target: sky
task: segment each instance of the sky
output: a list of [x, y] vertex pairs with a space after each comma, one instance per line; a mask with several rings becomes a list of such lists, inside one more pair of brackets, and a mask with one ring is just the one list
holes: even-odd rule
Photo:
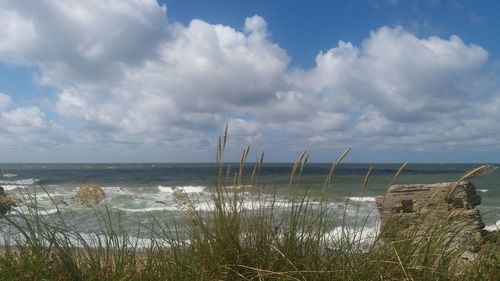
[[500, 1], [437, 0], [367, 0], [351, 1], [239, 0], [188, 1], [184, 0], [24, 0], [0, 0], [0, 162], [209, 162], [215, 160], [216, 141], [228, 122], [229, 136], [225, 160], [237, 161], [242, 149], [250, 144], [250, 161], [264, 151], [268, 162], [292, 162], [307, 148], [312, 162], [333, 162], [347, 147], [353, 147], [348, 162], [407, 162], [414, 163], [481, 162], [500, 162], [500, 23]]

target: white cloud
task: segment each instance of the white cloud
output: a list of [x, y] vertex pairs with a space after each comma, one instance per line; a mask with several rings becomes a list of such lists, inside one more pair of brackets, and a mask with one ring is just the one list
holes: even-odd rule
[[478, 69], [487, 60], [487, 52], [478, 46], [472, 45], [467, 46], [458, 37], [453, 36], [448, 40], [433, 37], [426, 39], [420, 39], [398, 27], [393, 29], [385, 27], [370, 34], [370, 38], [366, 39], [359, 49], [348, 43], [340, 42], [337, 47], [318, 55], [316, 68], [305, 75], [305, 82], [299, 80], [305, 90], [323, 93], [324, 99], [340, 110], [339, 105], [349, 111], [358, 108], [363, 110], [372, 109], [382, 112], [388, 118], [400, 121], [422, 120], [422, 113], [432, 114], [455, 110], [464, 105], [460, 102], [476, 93], [467, 88], [473, 84], [479, 73]]
[[5, 108], [9, 106], [11, 104], [12, 100], [10, 96], [1, 92], [0, 93], [0, 110]]
[[244, 136], [255, 137], [260, 136], [260, 134], [259, 130], [261, 126], [256, 121], [250, 120], [250, 121], [239, 118], [232, 118], [227, 122], [231, 125], [231, 129], [229, 133], [232, 136]]
[[98, 0], [80, 1], [76, 0], [62, 1], [53, 0], [43, 1], [10, 1], [2, 0], [0, 4], [0, 26], [5, 26], [0, 33], [8, 38], [0, 46], [0, 59], [7, 61], [18, 61], [38, 66], [40, 70], [38, 81], [50, 85], [65, 86], [86, 82], [92, 83], [96, 80], [106, 80], [119, 77], [127, 66], [139, 63], [145, 58], [152, 55], [158, 43], [170, 34], [172, 26], [168, 25], [165, 15], [166, 7], [158, 5], [156, 0], [134, 1], [109, 0], [103, 1]]
[[[467, 120], [479, 118], [485, 121], [493, 116], [481, 115], [489, 102], [491, 94], [484, 87], [485, 78], [481, 69], [486, 63], [489, 54], [477, 45], [467, 45], [456, 36], [452, 36], [448, 40], [435, 37], [421, 39], [399, 27], [393, 28], [384, 27], [372, 32], [359, 48], [347, 42], [339, 42], [338, 46], [318, 55], [316, 59], [316, 66], [308, 71], [299, 71], [291, 74], [292, 82], [302, 95], [302, 99], [319, 101], [310, 110], [312, 116], [322, 111], [344, 114], [343, 126], [321, 130], [322, 122], [312, 121], [297, 127], [288, 126], [290, 132], [302, 132], [309, 128], [314, 127], [321, 129], [313, 134], [333, 143], [337, 142], [330, 133], [337, 131], [346, 137], [345, 142], [353, 144], [357, 143], [364, 144], [373, 143], [375, 137], [390, 145], [424, 145], [432, 138], [434, 146], [438, 142], [444, 143], [452, 139], [459, 143], [472, 140], [478, 136], [467, 133], [475, 130]], [[450, 134], [442, 134], [453, 128], [461, 128]], [[332, 124], [338, 123], [339, 118], [331, 118]], [[499, 130], [488, 127], [497, 134]]]
[[47, 120], [45, 113], [39, 108], [35, 106], [20, 107], [15, 104], [10, 96], [0, 92], [0, 145], [4, 148], [7, 146], [13, 146], [18, 147], [22, 150], [22, 146], [41, 146], [59, 144], [66, 142], [67, 138], [62, 133], [62, 128], [52, 122]]
[[37, 38], [37, 36], [33, 22], [28, 18], [21, 16], [17, 11], [11, 10], [4, 10], [0, 2], [0, 27], [0, 39], [0, 58], [8, 62], [15, 63], [23, 63], [25, 54], [26, 54], [31, 52]]
[[243, 30], [194, 19], [186, 26], [169, 21], [166, 16], [166, 8], [155, 1], [31, 1], [0, 1], [0, 27], [0, 35], [8, 39], [0, 41], [0, 61], [37, 67], [37, 82], [56, 88], [57, 97], [52, 102], [56, 121], [47, 121], [47, 115], [38, 106], [15, 108], [7, 95], [0, 94], [0, 108], [5, 134], [40, 132], [49, 131], [53, 142], [65, 137], [76, 143], [143, 146], [167, 145], [176, 151], [208, 150], [223, 123], [229, 120], [232, 134], [244, 142], [279, 143], [278, 148], [284, 150], [315, 146], [326, 148], [351, 145], [377, 147], [404, 146], [427, 147], [445, 146], [458, 147], [480, 140], [484, 146], [497, 146], [500, 132], [490, 120], [497, 120], [500, 114], [498, 94], [490, 93], [498, 84], [498, 78], [485, 76], [483, 69], [488, 62], [488, 52], [479, 46], [465, 43], [456, 35], [446, 39], [436, 37], [420, 38], [400, 27], [383, 27], [372, 32], [359, 46], [341, 40], [335, 48], [317, 54], [315, 67], [308, 69], [290, 68], [287, 52], [271, 40], [266, 21], [258, 16], [247, 18]]
[[[224, 123], [226, 113], [232, 114], [244, 107], [251, 108], [269, 103], [276, 98], [276, 89], [283, 87], [288, 58], [285, 52], [259, 35], [266, 32], [262, 27], [243, 33], [223, 25], [212, 25], [199, 20], [193, 20], [188, 27], [180, 28], [173, 38], [165, 40], [157, 49], [157, 57], [145, 60], [140, 66], [130, 67], [126, 70], [122, 79], [113, 84], [96, 82], [91, 86], [84, 84], [64, 89], [59, 95], [57, 102], [57, 112], [69, 117], [73, 117], [105, 129], [116, 131], [120, 137], [129, 134], [148, 134], [153, 132], [160, 138], [171, 135], [173, 130], [180, 130], [208, 132]], [[253, 17], [253, 21], [264, 21], [259, 17]]]
[[63, 129], [57, 125], [47, 120], [45, 114], [37, 107], [32, 106], [30, 107], [18, 107], [14, 109], [0, 112], [0, 123], [2, 124], [0, 128], [0, 143], [3, 149], [10, 146], [18, 147], [20, 155], [32, 147], [49, 146], [59, 145], [63, 144], [67, 141], [67, 137], [63, 133]]

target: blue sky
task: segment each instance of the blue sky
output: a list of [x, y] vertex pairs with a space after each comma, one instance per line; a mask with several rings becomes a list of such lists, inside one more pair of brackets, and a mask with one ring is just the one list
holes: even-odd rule
[[310, 150], [312, 162], [332, 162], [346, 147], [354, 147], [349, 162], [500, 162], [500, 68], [500, 41], [498, 37], [500, 4], [495, 1], [430, 0], [426, 1], [381, 0], [351, 1], [188, 1], [183, 0], [105, 1], [0, 1], [0, 162], [184, 162], [213, 161], [215, 153], [215, 140], [222, 132], [225, 123], [229, 121], [230, 135], [227, 160], [236, 160], [242, 148], [250, 143], [254, 159], [264, 149], [269, 161], [293, 161], [304, 148]]
[[340, 39], [358, 44], [367, 37], [368, 32], [383, 26], [393, 26], [400, 25], [420, 36], [429, 36], [433, 35], [448, 37], [455, 34], [460, 36], [465, 42], [472, 42], [492, 51], [491, 55], [497, 59], [500, 48], [500, 42], [497, 38], [497, 30], [500, 25], [500, 4], [496, 1], [456, 1], [438, 0], [420, 1], [416, 0], [346, 1], [288, 1], [284, 0], [268, 1], [263, 0], [251, 1], [206, 1], [200, 0], [196, 1], [168, 0], [169, 17], [186, 24], [194, 18], [200, 18], [212, 23], [220, 23], [241, 29], [243, 25], [242, 18], [257, 14], [265, 18], [270, 27], [273, 41], [278, 43], [293, 57], [292, 64], [304, 67], [314, 67], [314, 60], [319, 50], [326, 50], [337, 44]]

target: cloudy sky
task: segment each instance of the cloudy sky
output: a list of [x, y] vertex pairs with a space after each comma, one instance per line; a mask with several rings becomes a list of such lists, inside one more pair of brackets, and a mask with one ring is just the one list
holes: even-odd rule
[[229, 122], [228, 160], [236, 160], [242, 147], [250, 143], [253, 157], [265, 149], [267, 161], [292, 161], [305, 149], [310, 150], [312, 162], [331, 162], [347, 147], [353, 147], [349, 162], [500, 162], [500, 42], [498, 38], [500, 5], [497, 1], [424, 0], [296, 1], [266, 1], [106, 0], [0, 0], [0, 162], [193, 162], [214, 160], [216, 137], [222, 133], [225, 122]]

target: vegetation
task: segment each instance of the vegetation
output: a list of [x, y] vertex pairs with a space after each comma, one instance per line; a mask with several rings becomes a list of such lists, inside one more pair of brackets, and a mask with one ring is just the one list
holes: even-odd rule
[[[0, 254], [0, 280], [497, 280], [500, 264], [497, 244], [485, 247], [476, 260], [467, 265], [456, 262], [460, 251], [448, 248], [446, 227], [422, 226], [416, 231], [381, 239], [374, 235], [367, 240], [364, 218], [358, 218], [357, 228], [348, 227], [342, 221], [346, 214], [333, 210], [327, 196], [322, 196], [319, 204], [311, 199], [307, 191], [302, 195], [290, 194], [285, 202], [278, 202], [273, 194], [266, 196], [253, 189], [257, 196], [245, 197], [246, 188], [244, 184], [256, 184], [263, 158], [256, 164], [251, 175], [243, 175], [249, 148], [244, 149], [234, 178], [230, 170], [223, 170], [222, 157], [226, 141], [226, 135], [219, 140], [217, 159], [219, 164], [218, 181], [212, 192], [212, 210], [208, 212], [200, 211], [192, 198], [180, 190], [175, 193], [179, 208], [184, 214], [182, 221], [169, 221], [154, 217], [155, 223], [146, 227], [151, 237], [147, 246], [130, 237], [121, 229], [119, 221], [113, 220], [108, 209], [103, 212], [95, 211], [95, 215], [102, 225], [102, 231], [86, 237], [58, 211], [58, 221], [48, 221], [36, 210], [36, 194], [27, 194], [23, 200], [30, 202], [27, 212], [6, 214], [0, 219], [5, 223], [0, 227], [18, 235], [8, 237], [4, 235], [5, 245]], [[305, 151], [291, 169], [290, 188], [300, 184], [300, 177], [309, 157]], [[337, 167], [348, 151], [332, 166], [326, 178], [323, 190], [328, 189]], [[370, 175], [369, 171], [362, 187], [366, 186]], [[253, 204], [254, 208], [244, 208], [244, 204]], [[425, 232], [432, 240], [421, 236]], [[241, 186], [240, 190], [226, 187]], [[429, 227], [429, 231], [422, 231], [422, 227]]]

